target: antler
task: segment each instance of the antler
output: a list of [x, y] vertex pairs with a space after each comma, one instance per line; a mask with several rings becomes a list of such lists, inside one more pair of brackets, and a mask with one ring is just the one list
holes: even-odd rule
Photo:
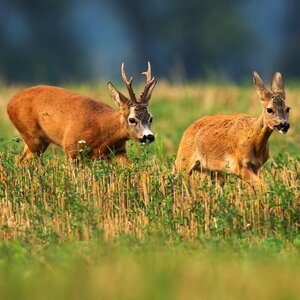
[[146, 85], [143, 92], [142, 93], [141, 98], [141, 102], [147, 102], [150, 100], [152, 92], [155, 86], [156, 82], [155, 81], [155, 77], [151, 78], [151, 65], [149, 61], [148, 64], [148, 70], [146, 71], [141, 74], [146, 76]]
[[122, 63], [121, 68], [121, 72], [123, 81], [128, 91], [132, 102], [136, 103], [137, 101], [134, 93], [132, 87], [132, 83], [133, 77], [132, 77], [128, 80], [125, 73], [124, 67], [124, 63]]

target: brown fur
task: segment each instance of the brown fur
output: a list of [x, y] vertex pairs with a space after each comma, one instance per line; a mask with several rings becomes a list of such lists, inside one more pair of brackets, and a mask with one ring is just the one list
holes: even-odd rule
[[134, 103], [119, 92], [109, 82], [109, 89], [112, 97], [116, 102], [121, 110], [116, 110], [103, 103], [62, 88], [50, 86], [38, 86], [26, 89], [15, 95], [8, 103], [7, 112], [12, 122], [20, 133], [25, 143], [25, 147], [24, 152], [20, 159], [32, 157], [33, 153], [40, 154], [44, 152], [51, 142], [63, 148], [69, 158], [75, 158], [78, 154], [82, 145], [91, 148], [91, 157], [95, 158], [108, 159], [112, 152], [122, 161], [127, 161], [126, 150], [126, 141], [131, 138], [138, 141], [141, 137], [141, 133], [133, 126], [128, 125], [128, 118], [133, 108], [136, 109], [141, 105], [145, 108], [145, 103], [135, 101]]
[[[190, 174], [194, 170], [201, 170], [205, 172], [216, 172], [220, 181], [225, 170], [229, 173], [239, 174], [244, 179], [249, 181], [255, 185], [263, 182], [257, 175], [260, 168], [269, 159], [269, 151], [268, 140], [274, 129], [278, 129], [279, 124], [283, 122], [288, 123], [288, 109], [284, 104], [285, 96], [283, 82], [280, 73], [275, 73], [272, 83], [272, 92], [267, 90], [256, 72], [253, 75], [258, 94], [260, 94], [263, 111], [260, 117], [256, 118], [241, 114], [221, 115], [207, 116], [193, 123], [184, 133], [179, 148], [175, 164], [178, 170], [184, 170]], [[271, 115], [266, 109], [270, 108], [275, 112]]]

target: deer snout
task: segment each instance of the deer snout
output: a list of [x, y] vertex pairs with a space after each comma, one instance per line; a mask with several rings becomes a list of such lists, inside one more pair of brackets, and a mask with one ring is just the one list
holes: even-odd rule
[[286, 121], [282, 122], [278, 125], [279, 132], [280, 131], [282, 133], [286, 134], [288, 131], [290, 127], [290, 124]]
[[155, 138], [153, 134], [147, 134], [149, 135], [144, 135], [143, 138], [140, 139], [141, 144], [142, 143], [146, 143], [148, 141], [151, 143], [152, 142], [156, 139]]
[[147, 125], [142, 132], [142, 138], [141, 138], [138, 140], [142, 143], [146, 143], [148, 141], [150, 143], [154, 141], [154, 139], [155, 139], [153, 134], [151, 130]]
[[152, 134], [150, 134], [146, 136], [146, 139], [149, 140], [150, 143], [154, 141], [155, 139], [154, 135]]

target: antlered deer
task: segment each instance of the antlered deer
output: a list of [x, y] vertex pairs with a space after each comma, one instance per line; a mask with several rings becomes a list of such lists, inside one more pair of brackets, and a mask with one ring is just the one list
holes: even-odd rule
[[175, 164], [177, 170], [184, 170], [190, 174], [194, 170], [198, 170], [211, 173], [215, 173], [221, 184], [223, 184], [223, 174], [227, 167], [227, 173], [234, 173], [240, 175], [241, 178], [250, 182], [254, 186], [264, 183], [257, 175], [260, 168], [269, 159], [269, 153], [268, 140], [273, 131], [277, 130], [282, 133], [286, 134], [290, 126], [288, 118], [290, 108], [285, 105], [285, 96], [284, 83], [281, 74], [278, 72], [274, 74], [271, 86], [271, 91], [265, 88], [263, 81], [256, 72], [253, 72], [253, 79], [258, 94], [261, 99], [262, 108], [262, 112], [260, 116], [256, 118], [241, 114], [231, 114], [227, 115], [223, 114], [204, 117], [193, 123], [184, 133], [179, 148]]
[[156, 82], [151, 76], [151, 66], [148, 62], [148, 71], [143, 73], [146, 77], [145, 89], [138, 100], [135, 95], [132, 88], [132, 76], [128, 81], [126, 77], [123, 63], [121, 68], [122, 78], [131, 98], [126, 97], [109, 82], [108, 86], [111, 97], [120, 109], [116, 110], [103, 103], [62, 88], [50, 86], [37, 86], [26, 89], [15, 95], [8, 103], [7, 112], [12, 122], [20, 133], [25, 143], [24, 152], [20, 159], [32, 157], [33, 153], [42, 154], [51, 142], [62, 147], [69, 158], [75, 158], [78, 154], [82, 144], [90, 148], [90, 154], [91, 158], [109, 159], [112, 152], [122, 161], [128, 161], [126, 154], [126, 140], [132, 139], [142, 143], [154, 141], [154, 136], [151, 130], [152, 117], [147, 108]]

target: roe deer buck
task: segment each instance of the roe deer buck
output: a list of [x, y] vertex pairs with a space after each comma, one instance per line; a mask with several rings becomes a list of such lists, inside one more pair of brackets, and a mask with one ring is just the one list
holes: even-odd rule
[[8, 103], [7, 112], [12, 122], [19, 132], [25, 143], [25, 148], [20, 160], [32, 157], [32, 153], [43, 154], [50, 142], [63, 147], [68, 157], [73, 159], [77, 156], [82, 145], [91, 148], [90, 154], [91, 158], [109, 159], [112, 152], [122, 161], [129, 161], [126, 155], [126, 140], [132, 139], [142, 143], [154, 141], [154, 136], [151, 130], [152, 117], [147, 108], [156, 82], [151, 76], [151, 66], [148, 61], [148, 71], [141, 74], [146, 75], [146, 85], [139, 99], [135, 95], [132, 88], [132, 77], [128, 80], [125, 74], [123, 63], [121, 67], [122, 78], [131, 98], [126, 97], [114, 87], [112, 83], [108, 83], [110, 95], [120, 109], [116, 110], [103, 103], [62, 88], [49, 86], [37, 86], [26, 89], [15, 95]]
[[258, 94], [261, 99], [262, 111], [260, 117], [256, 118], [241, 114], [223, 114], [204, 117], [193, 123], [184, 133], [179, 148], [175, 164], [177, 170], [184, 170], [190, 174], [194, 170], [198, 170], [211, 173], [215, 172], [220, 184], [223, 185], [223, 174], [227, 167], [227, 173], [234, 173], [239, 175], [243, 179], [249, 181], [252, 186], [263, 184], [263, 182], [257, 175], [258, 171], [261, 167], [269, 158], [269, 153], [268, 140], [274, 129], [282, 133], [286, 134], [290, 126], [288, 118], [290, 108], [285, 105], [285, 96], [284, 83], [281, 74], [278, 72], [274, 74], [271, 86], [271, 91], [265, 88], [263, 81], [256, 72], [253, 72], [253, 79]]

